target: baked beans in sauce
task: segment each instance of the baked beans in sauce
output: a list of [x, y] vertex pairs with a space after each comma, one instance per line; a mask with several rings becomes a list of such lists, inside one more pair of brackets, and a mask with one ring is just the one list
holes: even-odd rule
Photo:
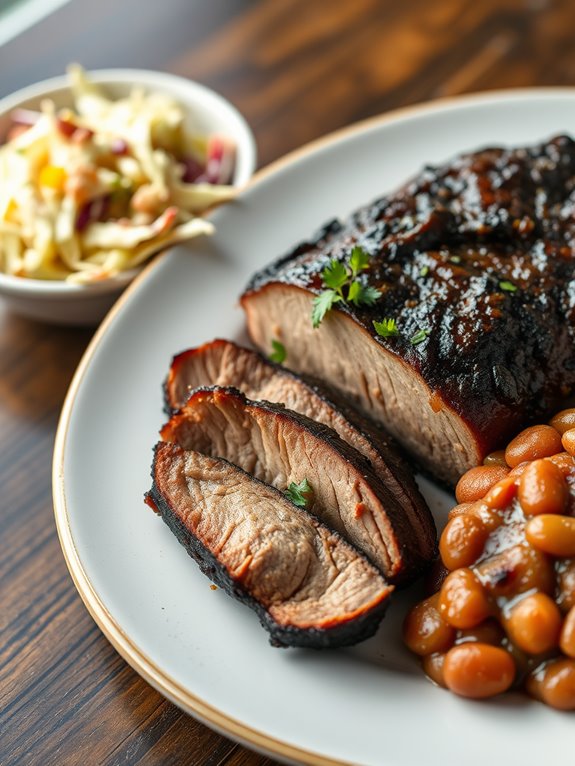
[[504, 450], [487, 457], [482, 467], [472, 469], [462, 476], [455, 491], [459, 503], [451, 512], [439, 543], [443, 576], [435, 579], [437, 592], [411, 609], [404, 622], [404, 638], [408, 647], [422, 658], [423, 668], [433, 681], [464, 697], [485, 698], [519, 687], [553, 708], [575, 711], [575, 408], [559, 412], [548, 424], [524, 429]]

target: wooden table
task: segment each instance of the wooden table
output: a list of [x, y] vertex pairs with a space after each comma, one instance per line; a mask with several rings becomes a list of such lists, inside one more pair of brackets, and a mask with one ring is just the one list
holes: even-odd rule
[[[62, 73], [67, 63], [76, 59], [86, 67], [127, 66], [166, 70], [195, 79], [219, 91], [239, 107], [255, 130], [261, 167], [307, 141], [354, 121], [412, 102], [490, 88], [572, 83], [575, 78], [575, 6], [571, 0], [401, 0], [166, 0], [148, 4], [135, 0], [73, 0], [55, 14], [0, 49], [0, 96], [39, 79]], [[114, 651], [92, 621], [75, 590], [61, 554], [53, 520], [50, 479], [52, 446], [59, 413], [70, 378], [92, 334], [89, 330], [44, 326], [8, 314], [0, 304], [0, 579], [2, 596], [0, 614], [0, 764], [189, 764], [211, 766], [273, 763], [215, 734], [174, 707], [136, 675]]]

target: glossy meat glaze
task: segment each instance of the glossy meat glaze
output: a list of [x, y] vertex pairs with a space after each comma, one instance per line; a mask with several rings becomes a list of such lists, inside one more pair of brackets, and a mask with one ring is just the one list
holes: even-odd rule
[[[466, 155], [440, 167], [429, 167], [399, 191], [361, 208], [346, 222], [332, 221], [308, 242], [303, 243], [254, 277], [242, 298], [245, 308], [251, 296], [278, 282], [318, 294], [323, 290], [322, 271], [333, 257], [346, 262], [354, 244], [359, 244], [372, 258], [361, 279], [382, 292], [381, 298], [371, 307], [339, 303], [333, 311], [344, 312], [367, 331], [384, 350], [397, 357], [420, 376], [432, 392], [431, 407], [445, 407], [457, 415], [472, 433], [479, 457], [503, 443], [520, 426], [555, 408], [575, 388], [575, 141], [561, 135], [539, 146], [515, 149], [493, 148]], [[400, 334], [396, 337], [378, 337], [372, 322], [393, 317]], [[414, 345], [413, 338], [423, 330], [426, 339]]]

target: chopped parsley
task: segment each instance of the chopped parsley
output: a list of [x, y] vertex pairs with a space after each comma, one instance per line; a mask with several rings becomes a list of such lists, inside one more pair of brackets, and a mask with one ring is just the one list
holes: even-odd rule
[[313, 497], [313, 490], [306, 477], [299, 483], [291, 482], [284, 494], [297, 506], [306, 509], [310, 507]]
[[326, 313], [331, 310], [334, 304], [343, 299], [332, 289], [325, 290], [314, 298], [313, 302], [312, 317], [312, 324], [314, 328], [318, 328]]
[[461, 258], [460, 256], [454, 255], [449, 258], [449, 261], [454, 264], [460, 264], [462, 259]]
[[349, 266], [333, 258], [321, 274], [325, 289], [314, 298], [312, 312], [312, 326], [317, 328], [327, 313], [337, 302], [352, 303], [356, 306], [372, 306], [381, 296], [381, 291], [371, 286], [362, 284], [357, 277], [360, 273], [368, 268], [370, 256], [362, 247], [355, 245], [349, 258]]
[[504, 291], [507, 292], [515, 292], [519, 289], [516, 285], [509, 281], [505, 280], [499, 282], [499, 288]]
[[399, 330], [397, 326], [396, 320], [392, 318], [384, 318], [381, 322], [373, 321], [373, 325], [376, 331], [377, 335], [384, 338], [393, 337], [397, 337], [399, 334]]
[[431, 334], [431, 330], [427, 329], [419, 329], [410, 339], [410, 343], [414, 346], [418, 345], [426, 340], [429, 335]]
[[366, 286], [357, 281], [353, 281], [350, 286], [348, 293], [348, 300], [358, 306], [364, 305], [371, 306], [381, 297], [381, 293], [378, 289], [371, 286]]
[[429, 273], [429, 266], [425, 265], [420, 269], [419, 274], [419, 276], [423, 278], [425, 278]]
[[269, 360], [278, 364], [282, 364], [286, 358], [286, 350], [284, 345], [278, 340], [272, 339], [271, 343], [272, 347], [272, 351], [269, 355]]
[[362, 247], [356, 245], [353, 249], [350, 258], [350, 265], [354, 278], [360, 272], [368, 268], [370, 256]]
[[341, 294], [341, 290], [347, 281], [348, 279], [348, 272], [344, 264], [337, 260], [333, 259], [327, 267], [322, 272], [322, 278], [325, 286]]

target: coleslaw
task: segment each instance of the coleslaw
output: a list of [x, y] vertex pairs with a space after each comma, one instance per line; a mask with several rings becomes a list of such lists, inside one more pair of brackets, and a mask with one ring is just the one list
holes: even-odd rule
[[57, 111], [52, 101], [43, 101], [39, 112], [15, 110], [6, 143], [0, 147], [0, 271], [14, 276], [85, 283], [111, 278], [121, 271], [134, 268], [166, 246], [214, 231], [212, 224], [198, 216], [213, 205], [231, 199], [236, 191], [229, 185], [234, 171], [235, 145], [224, 137], [188, 137], [184, 130], [184, 110], [171, 96], [134, 88], [128, 97], [111, 101], [86, 75], [83, 69], [76, 65], [68, 68], [74, 107]]

